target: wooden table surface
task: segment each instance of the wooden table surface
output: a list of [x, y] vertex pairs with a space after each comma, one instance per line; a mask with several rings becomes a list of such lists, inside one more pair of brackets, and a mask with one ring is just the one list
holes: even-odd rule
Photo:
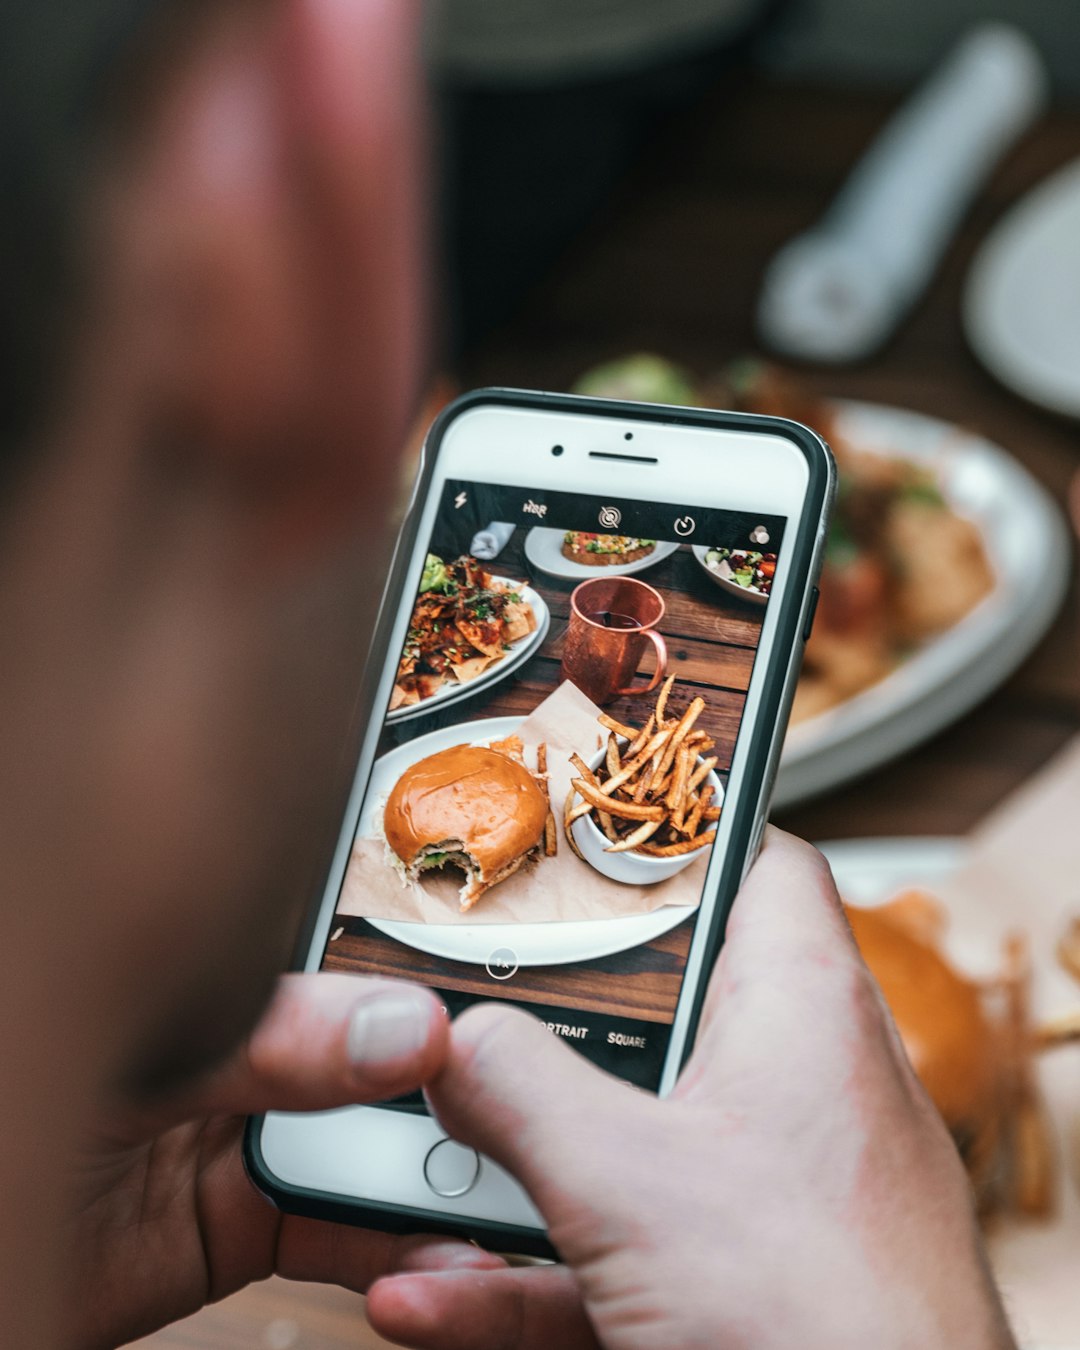
[[[505, 384], [561, 390], [592, 362], [638, 350], [657, 350], [704, 374], [755, 348], [752, 314], [764, 265], [783, 241], [818, 218], [856, 157], [896, 104], [892, 98], [755, 82], [732, 81], [693, 116], [666, 132], [602, 221], [582, 237], [512, 323], [474, 354], [459, 374], [462, 385]], [[784, 812], [778, 823], [812, 838], [963, 833], [1080, 729], [1080, 612], [1075, 587], [1050, 635], [1016, 675], [981, 706], [929, 743], [854, 785]], [[857, 368], [806, 371], [806, 380], [820, 392], [906, 406], [971, 427], [1012, 451], [1061, 501], [1080, 462], [1080, 428], [1025, 404], [983, 372], [964, 343], [959, 313], [963, 283], [974, 251], [1011, 202], [1080, 152], [1080, 109], [1059, 109], [1046, 118], [1010, 155], [971, 209], [925, 299], [884, 352]], [[306, 1350], [339, 1350], [380, 1344], [363, 1328], [357, 1301], [337, 1292], [272, 1284], [256, 1288], [143, 1344], [185, 1350], [304, 1346]]]

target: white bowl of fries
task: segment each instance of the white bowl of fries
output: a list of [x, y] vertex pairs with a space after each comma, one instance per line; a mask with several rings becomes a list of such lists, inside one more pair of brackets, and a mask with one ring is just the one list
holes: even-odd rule
[[605, 877], [628, 885], [650, 885], [666, 880], [688, 866], [714, 843], [724, 790], [715, 770], [714, 742], [706, 733], [693, 727], [705, 703], [695, 698], [681, 718], [666, 718], [664, 694], [643, 728], [624, 726], [602, 717], [608, 738], [587, 763], [578, 755], [571, 758], [578, 775], [572, 780], [574, 793], [567, 805], [566, 826], [581, 857]]

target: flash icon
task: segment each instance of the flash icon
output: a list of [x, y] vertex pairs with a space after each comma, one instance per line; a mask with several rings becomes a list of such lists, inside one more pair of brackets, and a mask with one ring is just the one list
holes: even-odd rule
[[456, 509], [461, 509], [467, 501], [467, 493], [463, 491], [456, 496], [454, 504]]

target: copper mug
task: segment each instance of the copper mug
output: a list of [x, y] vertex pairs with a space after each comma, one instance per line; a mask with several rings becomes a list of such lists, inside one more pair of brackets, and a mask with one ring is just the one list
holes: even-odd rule
[[[665, 614], [665, 603], [656, 589], [629, 577], [600, 577], [583, 581], [571, 594], [571, 613], [562, 656], [562, 679], [571, 681], [596, 704], [602, 706], [620, 697], [644, 694], [656, 689], [665, 675], [667, 660], [666, 642], [656, 629]], [[656, 668], [648, 683], [634, 686], [635, 675], [650, 644], [655, 648]]]

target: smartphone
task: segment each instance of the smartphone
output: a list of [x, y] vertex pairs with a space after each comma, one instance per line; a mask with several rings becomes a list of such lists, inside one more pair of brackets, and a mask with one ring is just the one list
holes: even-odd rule
[[[662, 1094], [671, 1089], [690, 1049], [730, 905], [759, 846], [804, 645], [812, 623], [835, 468], [827, 445], [804, 425], [771, 417], [506, 390], [486, 390], [457, 399], [434, 423], [387, 587], [364, 681], [371, 716], [325, 892], [308, 925], [300, 967], [396, 977], [433, 987], [451, 1015], [491, 998], [518, 1004], [588, 1059], [622, 1081]], [[453, 1232], [505, 1251], [548, 1254], [543, 1220], [515, 1180], [487, 1159], [449, 1140], [417, 1098], [315, 1114], [269, 1114], [248, 1124], [246, 1159], [255, 1183], [284, 1210], [398, 1231]]]

